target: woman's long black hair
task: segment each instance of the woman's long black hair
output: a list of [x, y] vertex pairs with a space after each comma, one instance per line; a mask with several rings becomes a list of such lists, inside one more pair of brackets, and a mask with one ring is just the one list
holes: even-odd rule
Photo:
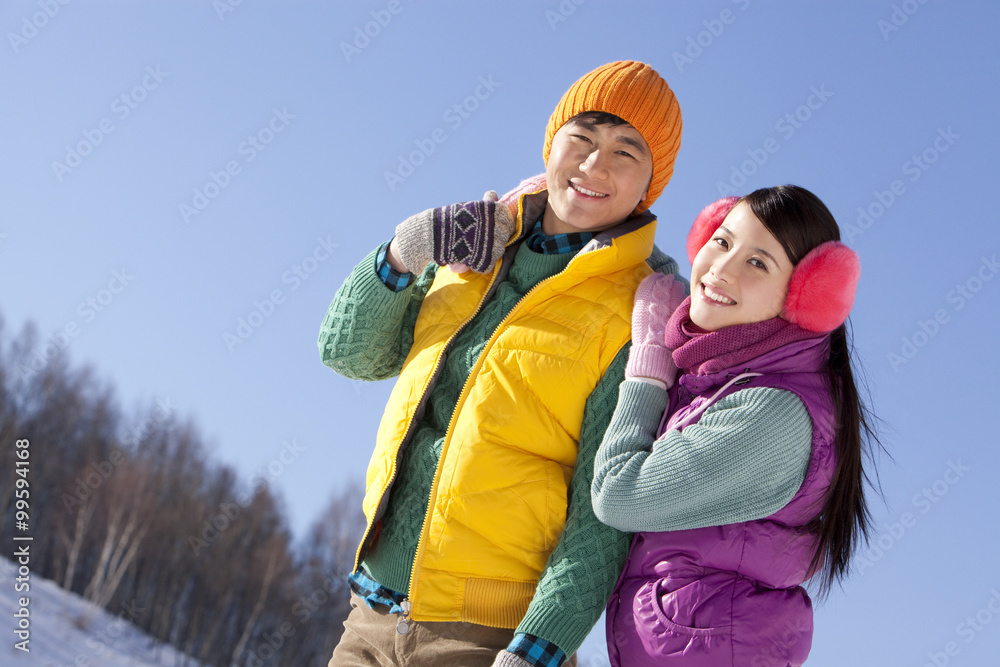
[[[818, 538], [810, 570], [817, 575], [820, 596], [826, 596], [834, 583], [842, 581], [848, 575], [851, 557], [863, 541], [867, 545], [871, 527], [871, 516], [864, 489], [871, 482], [862, 464], [865, 459], [872, 461], [874, 447], [882, 448], [875, 429], [878, 422], [860, 395], [851, 359], [852, 343], [845, 323], [830, 333], [830, 355], [827, 365], [827, 373], [837, 421], [835, 436], [836, 466], [821, 514], [806, 527]], [[792, 185], [760, 189], [742, 198], [754, 214], [782, 245], [792, 263], [796, 265], [812, 249], [826, 241], [840, 240], [840, 230], [832, 214], [819, 198], [804, 188]]]

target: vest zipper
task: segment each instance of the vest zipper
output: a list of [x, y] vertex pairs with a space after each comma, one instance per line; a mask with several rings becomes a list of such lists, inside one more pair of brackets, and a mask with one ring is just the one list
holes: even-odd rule
[[[422, 389], [421, 402], [429, 400], [428, 391], [436, 380], [447, 358], [450, 346], [463, 329], [478, 315], [483, 306], [493, 295], [501, 282], [500, 275], [506, 269], [508, 271], [519, 246], [519, 241], [507, 246], [504, 254], [494, 268], [492, 281], [471, 314], [455, 331], [444, 345], [441, 358]], [[429, 494], [427, 509], [423, 519], [420, 535], [414, 557], [409, 586], [411, 592], [415, 589], [417, 566], [424, 546], [424, 536], [437, 488], [440, 475], [440, 460]], [[416, 413], [407, 426], [407, 430], [395, 454], [395, 463], [392, 475], [380, 500], [376, 515], [381, 514], [388, 499], [388, 491], [392, 486], [397, 475], [404, 442], [410, 439], [416, 420]], [[409, 595], [405, 600], [408, 605], [404, 611], [404, 618], [401, 624], [404, 629], [403, 634], [408, 631], [408, 619], [412, 601]], [[442, 454], [444, 453], [451, 430], [455, 412], [453, 411], [446, 433]], [[522, 219], [523, 194], [519, 200], [518, 221]], [[459, 398], [459, 403], [468, 385], [468, 378]], [[370, 531], [370, 527], [365, 536], [367, 542]], [[522, 225], [521, 237], [525, 232]], [[360, 549], [358, 563], [360, 565]], [[397, 625], [398, 632], [401, 625]]]
[[[416, 415], [421, 412], [421, 407], [425, 405], [424, 401], [429, 400], [428, 391], [436, 380], [447, 357], [449, 347], [457, 336], [474, 318], [487, 300], [497, 284], [496, 277], [499, 273], [499, 268], [494, 268], [494, 281], [486, 291], [469, 318], [460, 325], [444, 345], [441, 357], [433, 370], [429, 375], [421, 392], [421, 404], [407, 425], [406, 431], [400, 440], [394, 453], [394, 462], [392, 475], [388, 480], [380, 496], [378, 505], [373, 514], [373, 519], [367, 527], [357, 551], [354, 566], [355, 572], [360, 565], [363, 553], [367, 551], [375, 537], [373, 533], [376, 524], [383, 514], [387, 505], [389, 492], [393, 485], [398, 472], [404, 446], [412, 436], [416, 421]], [[424, 520], [426, 522], [426, 514]]]
[[672, 428], [676, 429], [688, 426], [697, 421], [697, 420], [706, 409], [715, 403], [719, 396], [732, 386], [736, 386], [746, 384], [753, 378], [763, 374], [758, 372], [747, 371], [734, 377], [727, 382], [697, 408], [691, 411], [676, 423]]
[[[457, 328], [444, 345], [441, 357], [422, 390], [421, 401], [429, 400], [428, 390], [434, 384], [442, 369], [454, 340], [479, 313], [486, 302], [491, 298], [499, 284], [499, 276], [503, 266], [502, 262], [494, 270], [493, 280], [468, 318]], [[414, 556], [409, 585], [410, 592], [415, 590], [417, 567], [423, 550], [425, 533], [435, 497], [440, 476], [440, 459], [429, 494], [427, 509], [423, 518], [420, 536]], [[394, 470], [380, 504], [381, 510], [383, 502], [387, 502], [388, 492], [392, 485], [398, 472], [403, 442], [407, 442], [411, 436], [416, 420], [416, 413], [407, 426], [407, 431], [397, 450]], [[412, 598], [408, 595], [405, 599], [404, 617], [397, 626], [397, 632], [404, 635], [408, 630], [409, 613], [412, 606]], [[452, 428], [455, 412], [454, 410], [445, 434], [445, 442], [442, 447], [442, 459], [446, 449]], [[459, 404], [468, 386], [468, 378], [459, 398]], [[506, 254], [502, 260], [507, 259]]]
[[[429, 496], [427, 510], [424, 517], [420, 535], [412, 566], [409, 586], [411, 594], [416, 588], [418, 566], [424, 547], [429, 518], [433, 510], [433, 503], [437, 493], [441, 472], [441, 465], [453, 434], [454, 420], [466, 398], [472, 380], [481, 366], [489, 350], [504, 326], [525, 301], [547, 283], [554, 280], [568, 271], [569, 266], [581, 255], [577, 254], [570, 262], [565, 269], [539, 282], [518, 300], [494, 330], [469, 373], [449, 421], [439, 461]], [[471, 317], [455, 332], [446, 345], [446, 350], [458, 334], [478, 313], [493, 290], [495, 282], [486, 293]], [[611, 244], [604, 247], [590, 251], [588, 255], [612, 249]]]
[[409, 631], [410, 612], [412, 605], [411, 600], [407, 597], [401, 601], [400, 606], [402, 610], [402, 617], [397, 624], [396, 629], [397, 633], [401, 635], [406, 635]]

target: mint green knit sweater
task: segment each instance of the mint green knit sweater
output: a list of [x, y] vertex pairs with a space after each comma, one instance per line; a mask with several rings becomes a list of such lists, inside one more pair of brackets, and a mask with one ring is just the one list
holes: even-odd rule
[[667, 402], [667, 391], [640, 380], [628, 379], [621, 384], [618, 405], [596, 457], [592, 499], [594, 509], [602, 521], [625, 531], [672, 531], [743, 522], [767, 517], [785, 506], [797, 492], [805, 478], [812, 450], [812, 422], [802, 401], [792, 392], [768, 387], [746, 388], [726, 396], [706, 410], [697, 423], [683, 431], [671, 430], [656, 437]]
[[[516, 632], [548, 639], [570, 656], [577, 650], [601, 614], [624, 563], [631, 536], [604, 525], [594, 516], [590, 492], [596, 452], [616, 406], [629, 346], [625, 346], [586, 402], [576, 467], [571, 486], [565, 529], [539, 582], [535, 596]], [[573, 255], [542, 255], [522, 245], [508, 275], [479, 315], [455, 339], [441, 376], [431, 394], [427, 410], [404, 454], [376, 546], [364, 556], [363, 564], [380, 584], [407, 593], [417, 544], [445, 432], [463, 385], [484, 343], [517, 301], [540, 281], [564, 269]], [[397, 375], [410, 348], [416, 315], [437, 268], [432, 264], [407, 288], [397, 293], [387, 288], [375, 274], [375, 252], [357, 266], [335, 297], [320, 330], [319, 345], [324, 363], [349, 378], [368, 380], [385, 379]]]

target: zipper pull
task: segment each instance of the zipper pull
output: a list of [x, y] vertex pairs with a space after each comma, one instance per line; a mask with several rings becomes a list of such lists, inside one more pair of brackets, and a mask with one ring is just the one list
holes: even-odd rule
[[402, 611], [402, 617], [396, 627], [397, 634], [406, 635], [409, 631], [409, 615], [411, 607], [411, 601], [406, 597], [400, 604]]
[[749, 383], [753, 378], [761, 375], [761, 373], [753, 372], [747, 367], [737, 378], [733, 383], [733, 385], [738, 386], [744, 385]]

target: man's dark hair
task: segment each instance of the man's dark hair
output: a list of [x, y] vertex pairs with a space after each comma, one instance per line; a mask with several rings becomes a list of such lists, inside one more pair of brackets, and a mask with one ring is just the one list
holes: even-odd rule
[[627, 121], [616, 115], [610, 113], [597, 111], [588, 111], [576, 115], [570, 118], [567, 122], [579, 122], [586, 125], [609, 125], [613, 126], [629, 124]]

